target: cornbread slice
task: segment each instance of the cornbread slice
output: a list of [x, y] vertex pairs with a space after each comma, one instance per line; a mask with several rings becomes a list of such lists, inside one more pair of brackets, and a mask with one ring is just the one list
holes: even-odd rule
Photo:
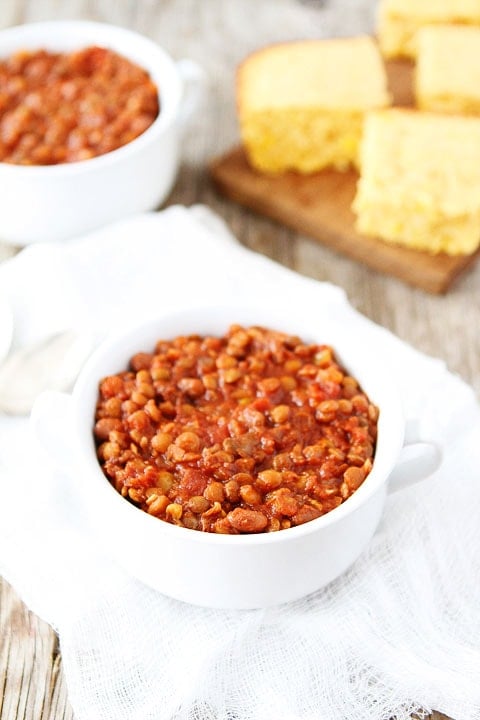
[[385, 57], [415, 57], [417, 52], [416, 41], [417, 30], [426, 25], [437, 24], [455, 24], [480, 25], [480, 0], [381, 0], [378, 15], [378, 34], [381, 51]]
[[239, 67], [237, 78], [237, 103], [242, 139], [251, 164], [261, 171], [275, 173], [290, 169], [308, 173], [330, 166], [342, 169], [357, 162], [364, 114], [367, 110], [386, 106], [389, 102], [386, 76], [381, 57], [374, 41], [368, 37], [359, 38], [293, 42], [267, 47], [249, 56]]
[[480, 244], [480, 118], [453, 116], [396, 109], [371, 112], [366, 120], [361, 152], [362, 171], [353, 207], [357, 215], [357, 228], [360, 233], [409, 247], [436, 253], [443, 252], [453, 255], [473, 253]]
[[441, 25], [422, 28], [418, 33], [417, 40], [418, 48], [415, 84], [417, 106], [422, 109], [441, 112], [464, 114], [480, 114], [480, 27], [453, 25]]

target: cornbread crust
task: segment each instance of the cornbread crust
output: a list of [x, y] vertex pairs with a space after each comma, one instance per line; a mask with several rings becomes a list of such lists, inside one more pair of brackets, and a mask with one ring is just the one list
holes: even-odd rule
[[480, 119], [396, 109], [371, 112], [366, 120], [361, 151], [362, 172], [353, 206], [357, 216], [356, 227], [360, 233], [409, 247], [434, 253], [444, 252], [451, 255], [470, 254], [480, 246]]
[[421, 109], [440, 112], [464, 114], [480, 114], [480, 27], [454, 25], [427, 26], [420, 30], [417, 37], [418, 47], [417, 64], [415, 78], [415, 90], [417, 105]]
[[480, 2], [476, 0], [381, 0], [378, 12], [378, 35], [381, 52], [386, 58], [400, 57], [415, 58], [417, 54], [417, 31], [425, 25], [442, 24], [480, 25]]
[[340, 170], [357, 163], [364, 114], [367, 110], [384, 107], [390, 102], [385, 71], [376, 45], [370, 37], [286, 43], [267, 47], [249, 56], [239, 67], [237, 77], [237, 105], [242, 139], [251, 164], [263, 172], [278, 173], [290, 168], [307, 174], [331, 165]]

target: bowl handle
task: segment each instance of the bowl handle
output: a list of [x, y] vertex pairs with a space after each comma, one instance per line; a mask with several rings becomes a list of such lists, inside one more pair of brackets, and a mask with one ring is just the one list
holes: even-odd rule
[[207, 84], [207, 75], [201, 66], [195, 62], [189, 59], [180, 59], [176, 64], [179, 73], [182, 80], [183, 92], [179, 115], [179, 123], [184, 126], [200, 103], [200, 101], [206, 90]]
[[388, 480], [388, 492], [393, 493], [424, 480], [437, 470], [441, 463], [442, 457], [440, 449], [435, 443], [420, 439], [417, 423], [413, 421], [409, 421], [406, 426], [405, 443], [401, 451], [399, 459]]
[[71, 394], [55, 391], [44, 391], [37, 398], [32, 409], [30, 417], [30, 428], [39, 445], [47, 456], [50, 462], [60, 469], [66, 469], [71, 467], [75, 452], [68, 440], [68, 430], [71, 425], [70, 421], [72, 408], [72, 398]]

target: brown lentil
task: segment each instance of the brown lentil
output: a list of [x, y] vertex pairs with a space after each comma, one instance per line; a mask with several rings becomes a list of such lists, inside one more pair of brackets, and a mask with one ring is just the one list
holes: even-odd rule
[[183, 336], [157, 342], [153, 352], [135, 354], [128, 370], [105, 378], [100, 382], [94, 429], [99, 461], [110, 483], [130, 502], [162, 520], [191, 529], [224, 534], [273, 532], [308, 522], [336, 508], [356, 491], [371, 471], [377, 433], [378, 411], [352, 377], [338, 364], [331, 346], [306, 344], [298, 338], [265, 328], [232, 326], [224, 337]]

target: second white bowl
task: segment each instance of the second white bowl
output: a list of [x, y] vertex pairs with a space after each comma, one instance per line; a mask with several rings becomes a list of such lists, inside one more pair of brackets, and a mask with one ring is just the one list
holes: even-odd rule
[[20, 50], [34, 51], [40, 49], [61, 52], [97, 45], [114, 50], [149, 72], [159, 91], [160, 113], [152, 125], [141, 135], [123, 147], [101, 156], [78, 162], [47, 166], [21, 166], [0, 162], [0, 241], [22, 245], [40, 241], [64, 240], [135, 213], [155, 209], [166, 198], [174, 183], [179, 165], [179, 144], [183, 122], [182, 106], [184, 102], [186, 81], [194, 88], [203, 82], [203, 71], [192, 61], [174, 62], [166, 52], [150, 39], [129, 30], [105, 24], [85, 21], [53, 21], [23, 25], [0, 31], [0, 57], [6, 57]]

